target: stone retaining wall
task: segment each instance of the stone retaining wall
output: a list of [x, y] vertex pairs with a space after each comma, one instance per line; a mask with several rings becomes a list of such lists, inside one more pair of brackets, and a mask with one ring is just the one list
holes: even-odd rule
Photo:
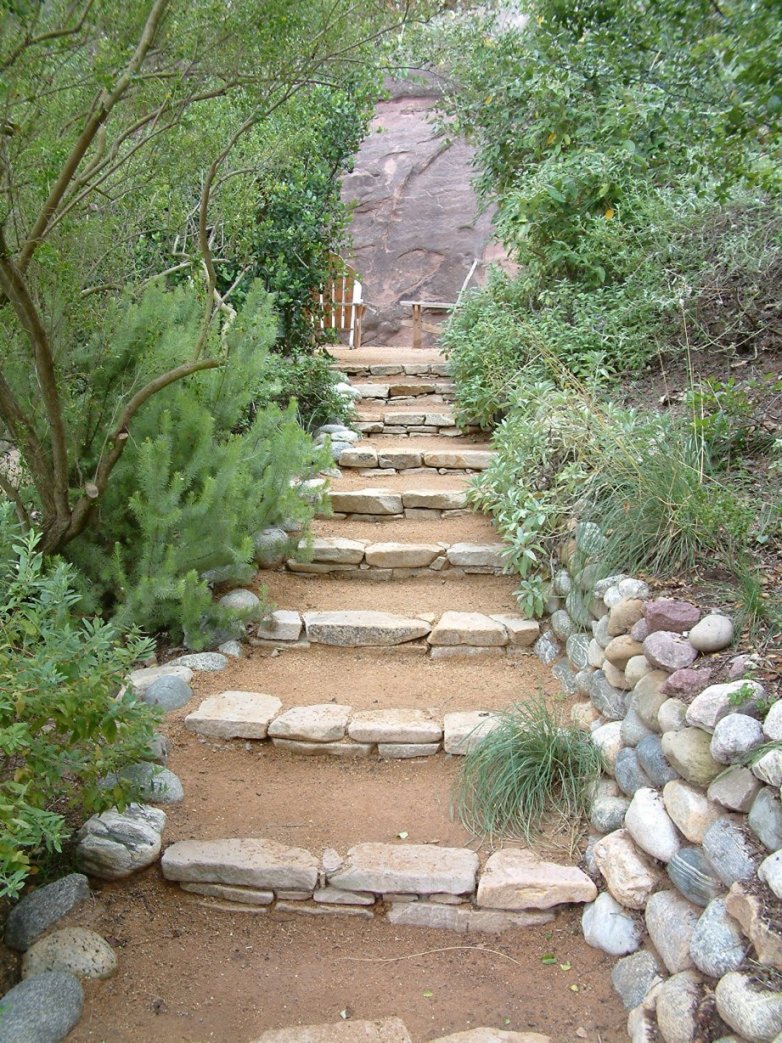
[[[583, 525], [561, 554], [565, 565], [552, 581], [559, 603], [535, 649], [567, 690], [583, 698], [573, 709], [573, 721], [591, 732], [606, 761], [607, 773], [593, 805], [587, 867], [603, 892], [584, 911], [583, 928], [587, 942], [619, 958], [612, 980], [628, 1011], [628, 1033], [632, 1040], [684, 1043], [698, 1039], [775, 1040], [782, 1029], [782, 995], [773, 984], [755, 987], [763, 971], [782, 971], [782, 804], [782, 749], [770, 749], [752, 763], [747, 760], [766, 743], [782, 740], [782, 702], [768, 706], [773, 697], [753, 676], [755, 657], [728, 653], [735, 632], [730, 617], [683, 601], [652, 597], [647, 584], [624, 575], [589, 583], [588, 549], [596, 534]], [[714, 1034], [700, 1035], [707, 1023]]]
[[405, 844], [365, 843], [352, 847], [344, 858], [331, 848], [319, 855], [256, 837], [207, 841], [181, 841], [168, 846], [160, 863], [164, 876], [189, 892], [230, 903], [311, 915], [336, 914], [370, 919], [382, 917], [393, 924], [449, 928], [459, 931], [498, 933], [507, 928], [542, 924], [553, 919], [556, 906], [592, 901], [598, 893], [594, 884], [580, 869], [545, 862], [528, 850], [506, 848], [491, 855], [481, 871], [479, 856], [471, 849]]
[[445, 378], [449, 376], [449, 367], [447, 363], [422, 362], [400, 364], [395, 363], [369, 364], [362, 362], [354, 362], [342, 358], [334, 368], [347, 376], [368, 379], [372, 377], [388, 377], [395, 376]]
[[495, 455], [493, 451], [466, 449], [427, 451], [408, 449], [378, 449], [370, 445], [362, 445], [343, 450], [338, 459], [339, 468], [360, 469], [360, 473], [371, 473], [382, 472], [393, 473], [403, 471], [407, 474], [428, 473], [435, 471], [439, 473], [467, 474], [486, 469]]
[[394, 435], [398, 436], [419, 435], [440, 435], [446, 437], [460, 437], [467, 433], [475, 432], [480, 429], [474, 426], [456, 427], [453, 415], [446, 412], [437, 412], [430, 410], [422, 410], [418, 412], [388, 409], [380, 416], [364, 413], [359, 413], [356, 420], [351, 426], [364, 435]]
[[405, 490], [399, 491], [380, 488], [368, 488], [363, 490], [332, 491], [328, 493], [332, 511], [331, 517], [339, 519], [349, 517], [353, 520], [369, 520], [373, 521], [401, 517], [431, 519], [469, 513], [466, 489], [440, 491], [436, 489]]

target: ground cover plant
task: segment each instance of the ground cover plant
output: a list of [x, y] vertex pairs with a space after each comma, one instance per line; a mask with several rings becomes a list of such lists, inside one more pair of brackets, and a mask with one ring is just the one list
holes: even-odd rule
[[47, 564], [38, 548], [39, 538], [35, 533], [21, 534], [8, 504], [0, 504], [0, 897], [15, 897], [41, 857], [59, 852], [71, 829], [88, 815], [116, 805], [123, 807], [135, 794], [130, 781], [116, 775], [111, 785], [101, 784], [105, 777], [129, 763], [150, 759], [149, 747], [157, 717], [153, 709], [127, 693], [117, 697], [131, 664], [150, 653], [153, 643], [133, 633], [123, 635], [117, 627], [97, 619], [79, 618], [80, 599], [74, 588], [73, 568], [63, 562]]

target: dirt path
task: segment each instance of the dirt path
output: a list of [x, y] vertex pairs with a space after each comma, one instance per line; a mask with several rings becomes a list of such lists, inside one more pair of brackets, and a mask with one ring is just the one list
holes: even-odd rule
[[[610, 985], [611, 958], [585, 944], [579, 928], [580, 909], [565, 909], [547, 926], [511, 930], [497, 937], [393, 926], [381, 918], [359, 919], [258, 909], [245, 911], [180, 891], [153, 868], [122, 883], [104, 885], [91, 905], [72, 919], [102, 932], [119, 951], [120, 971], [110, 982], [87, 985], [86, 1015], [70, 1040], [112, 1043], [249, 1042], [267, 1028], [359, 1018], [402, 1017], [417, 1043], [476, 1026], [547, 1032], [554, 1043], [608, 1043], [625, 1039], [626, 1016]], [[166, 717], [166, 729], [173, 743], [170, 765], [185, 785], [185, 802], [169, 808], [165, 842], [238, 836], [262, 837], [319, 852], [330, 846], [342, 853], [359, 841], [392, 842], [402, 834], [408, 843], [476, 847], [483, 862], [491, 849], [477, 843], [450, 814], [450, 794], [460, 759], [442, 754], [415, 761], [344, 760], [301, 757], [258, 742], [205, 740], [186, 730], [183, 721], [196, 702]], [[385, 707], [429, 708], [439, 715], [453, 710], [500, 709], [542, 691], [562, 701], [552, 677], [534, 656], [432, 660], [423, 645], [383, 649], [315, 647], [278, 652], [257, 647], [222, 672], [195, 676], [196, 700], [229, 689], [267, 692], [280, 698], [285, 707], [320, 702], [344, 702], [358, 709]], [[274, 571], [258, 575], [275, 607], [297, 609], [380, 609], [404, 615], [458, 611], [517, 612], [513, 577], [443, 573], [379, 583]], [[314, 534], [398, 542], [496, 542], [488, 518], [466, 515], [431, 521], [395, 518], [385, 522], [317, 520]], [[373, 478], [345, 472], [333, 485], [340, 488], [463, 489], [470, 476], [431, 473]], [[350, 365], [442, 363], [437, 351], [369, 348], [337, 354]], [[420, 439], [425, 448], [481, 446], [479, 439]], [[360, 444], [406, 447], [413, 441], [386, 436]], [[548, 837], [544, 849], [556, 860], [568, 860], [555, 837]]]

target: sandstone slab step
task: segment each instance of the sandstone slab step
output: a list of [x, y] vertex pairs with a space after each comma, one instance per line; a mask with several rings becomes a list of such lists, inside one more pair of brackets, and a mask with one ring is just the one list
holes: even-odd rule
[[339, 456], [338, 463], [341, 468], [375, 468], [379, 466], [377, 452], [372, 446], [360, 446], [354, 448], [344, 449]]
[[552, 1043], [551, 1037], [534, 1032], [520, 1032], [483, 1027], [479, 1027], [447, 1035], [431, 1041], [431, 1043]]
[[252, 1043], [412, 1043], [412, 1039], [404, 1023], [399, 1018], [389, 1018], [375, 1021], [349, 1020], [334, 1024], [299, 1026], [268, 1030]]
[[250, 887], [260, 890], [288, 890], [313, 891], [317, 883], [319, 866], [318, 861], [310, 852], [300, 848], [290, 847], [270, 840], [251, 838], [233, 838], [214, 840], [188, 840], [176, 842], [167, 848], [161, 860], [161, 867], [165, 878], [175, 882], [228, 884]]
[[505, 567], [505, 560], [503, 554], [504, 544], [500, 543], [492, 544], [480, 544], [463, 542], [450, 545], [447, 551], [448, 561], [453, 565], [459, 567], [488, 567], [496, 569], [501, 569]]
[[378, 843], [362, 843], [351, 848], [339, 869], [328, 875], [328, 883], [344, 890], [396, 894], [464, 894], [474, 892], [479, 863], [478, 855], [469, 850], [460, 848], [442, 848], [431, 845], [401, 845]]
[[451, 450], [440, 450], [423, 453], [423, 466], [435, 468], [483, 470], [489, 467], [496, 453], [490, 450], [464, 449], [455, 449]]
[[299, 613], [291, 610], [275, 610], [258, 625], [257, 634], [258, 639], [286, 642], [297, 642], [302, 632], [303, 623]]
[[457, 755], [465, 755], [500, 723], [499, 719], [493, 711], [483, 710], [476, 711], [462, 711], [447, 713], [444, 717], [444, 748], [446, 753]]
[[396, 470], [403, 470], [411, 468], [418, 468], [422, 466], [422, 454], [421, 450], [385, 448], [378, 450], [377, 456], [378, 466], [382, 468], [392, 468]]
[[270, 737], [309, 742], [337, 742], [344, 739], [352, 708], [346, 705], [326, 703], [293, 707], [280, 715], [269, 726], [268, 733]]
[[379, 709], [355, 711], [348, 726], [348, 735], [356, 742], [414, 744], [424, 744], [439, 743], [443, 734], [442, 725], [428, 711], [416, 709]]
[[368, 488], [360, 490], [338, 492], [333, 490], [330, 494], [330, 499], [333, 512], [349, 514], [386, 515], [397, 515], [402, 513], [403, 507], [403, 501], [402, 494], [388, 489], [376, 488]]
[[547, 909], [559, 904], [592, 902], [597, 896], [597, 889], [593, 881], [577, 866], [564, 866], [542, 860], [532, 850], [505, 848], [490, 855], [482, 873], [478, 888], [477, 901], [479, 907], [510, 910]]
[[467, 490], [457, 490], [417, 489], [403, 491], [401, 495], [403, 505], [405, 509], [414, 508], [422, 508], [432, 510], [446, 510], [467, 509]]
[[[315, 537], [311, 544], [312, 561], [317, 562], [347, 564], [359, 564], [363, 559], [367, 543], [363, 541], [341, 537]], [[306, 548], [306, 541], [302, 541], [300, 548]]]
[[453, 646], [460, 645], [500, 647], [508, 644], [509, 638], [505, 626], [489, 616], [479, 613], [448, 611], [443, 614], [432, 630], [428, 638], [430, 645], [437, 646]]
[[541, 911], [527, 911], [519, 912], [479, 909], [474, 909], [467, 905], [446, 905], [420, 901], [416, 902], [393, 902], [387, 914], [388, 921], [396, 925], [446, 929], [462, 933], [477, 933], [498, 934], [510, 928], [535, 926], [549, 922], [554, 918], [552, 913]]
[[266, 737], [270, 722], [282, 708], [282, 700], [270, 694], [246, 691], [225, 691], [204, 700], [195, 711], [185, 718], [185, 728], [189, 731], [209, 737], [230, 739], [234, 738], [261, 739]]
[[307, 637], [311, 642], [343, 647], [352, 647], [370, 645], [394, 645], [401, 644], [428, 636], [432, 625], [417, 617], [404, 617], [374, 610], [344, 610], [342, 611], [306, 612], [303, 616]]
[[372, 544], [366, 548], [365, 559], [367, 564], [374, 567], [397, 568], [414, 568], [427, 567], [437, 558], [443, 554], [443, 547], [438, 544], [419, 544], [395, 542]]

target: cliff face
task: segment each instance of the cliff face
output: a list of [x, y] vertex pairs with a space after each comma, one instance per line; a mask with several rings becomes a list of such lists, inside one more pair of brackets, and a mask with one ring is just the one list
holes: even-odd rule
[[[354, 172], [343, 180], [343, 198], [356, 204], [351, 229], [354, 242], [353, 261], [361, 276], [368, 308], [364, 324], [365, 344], [411, 344], [411, 331], [400, 324], [410, 317], [410, 309], [399, 306], [402, 299], [455, 300], [475, 260], [484, 261], [500, 259], [503, 253], [492, 241], [491, 213], [481, 213], [470, 183], [472, 151], [462, 140], [449, 143], [444, 134], [438, 134], [431, 122], [436, 99], [427, 86], [380, 103], [371, 130], [358, 155]], [[486, 268], [479, 264], [469, 285], [483, 280]], [[441, 315], [425, 315], [425, 321], [440, 321]]]

